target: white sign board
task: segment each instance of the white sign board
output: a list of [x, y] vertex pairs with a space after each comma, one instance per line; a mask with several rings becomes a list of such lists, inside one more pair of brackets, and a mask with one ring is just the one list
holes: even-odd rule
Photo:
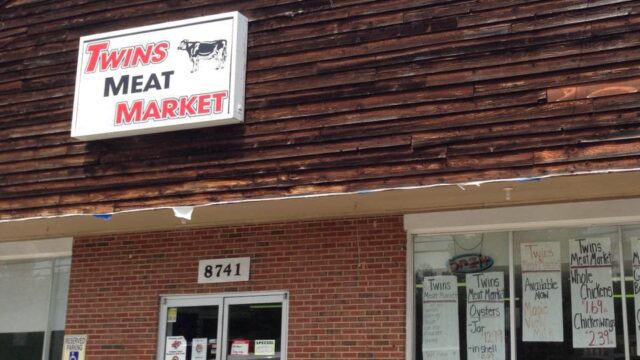
[[[640, 343], [640, 321], [640, 238], [634, 238], [631, 243], [632, 259], [633, 281], [634, 307], [635, 313], [634, 311], [636, 339], [638, 345]], [[636, 355], [640, 356], [640, 346], [636, 346]]]
[[250, 273], [250, 257], [244, 257], [242, 258], [212, 259], [208, 260], [202, 260], [199, 262], [198, 279], [198, 283], [219, 283], [239, 281], [248, 281]]
[[249, 352], [250, 340], [234, 340], [231, 345], [231, 355], [249, 355]]
[[206, 360], [207, 354], [207, 338], [193, 338], [192, 343], [191, 360]]
[[62, 360], [84, 360], [85, 356], [87, 340], [87, 335], [64, 335], [63, 346]]
[[616, 348], [615, 317], [613, 295], [611, 244], [610, 238], [587, 238], [585, 239], [573, 239], [569, 241], [571, 298], [573, 337], [573, 348]]
[[165, 360], [186, 360], [187, 343], [185, 338], [182, 336], [170, 336], [166, 338], [165, 351]]
[[467, 359], [472, 360], [506, 360], [505, 341], [505, 307], [504, 276], [503, 272], [487, 272], [487, 273], [466, 274], [467, 298]]
[[92, 140], [204, 127], [242, 122], [244, 118], [244, 105], [247, 35], [248, 20], [237, 12], [221, 14], [82, 37], [79, 46], [73, 118], [71, 136], [83, 140]]
[[254, 354], [256, 355], [269, 356], [275, 355], [276, 344], [276, 340], [272, 339], [268, 340], [255, 340], [254, 343]]
[[423, 307], [422, 347], [423, 359], [446, 360], [460, 360], [459, 347], [458, 299], [458, 289], [456, 276], [431, 276], [423, 278], [423, 295], [422, 299]]
[[537, 243], [522, 243], [520, 248], [522, 273], [523, 315], [523, 342], [564, 342], [563, 325], [561, 267], [560, 242], [539, 242]]

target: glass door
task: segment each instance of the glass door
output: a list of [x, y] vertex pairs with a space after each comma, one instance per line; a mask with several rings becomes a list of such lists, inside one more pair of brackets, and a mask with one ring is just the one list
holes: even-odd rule
[[219, 347], [222, 321], [222, 297], [199, 297], [164, 298], [160, 314], [160, 334], [158, 344], [158, 359], [171, 360], [219, 360], [221, 352]]
[[277, 293], [252, 293], [182, 296], [163, 297], [161, 301], [157, 354], [156, 360], [286, 360], [288, 297], [285, 292]]
[[274, 295], [272, 296], [242, 296], [225, 298], [224, 307], [224, 335], [223, 352], [226, 360], [261, 360], [274, 359], [281, 360], [286, 359], [286, 346], [282, 345], [286, 342], [286, 326], [287, 322], [285, 317], [288, 312], [286, 308], [286, 295]]

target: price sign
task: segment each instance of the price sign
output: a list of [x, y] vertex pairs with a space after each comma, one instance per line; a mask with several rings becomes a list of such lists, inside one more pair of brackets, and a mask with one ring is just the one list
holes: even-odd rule
[[573, 348], [616, 348], [616, 329], [613, 294], [611, 240], [607, 238], [587, 238], [570, 240], [570, 272], [573, 343]]
[[459, 360], [459, 334], [458, 311], [458, 285], [456, 276], [444, 275], [446, 276], [429, 276], [424, 278], [423, 283], [423, 320], [422, 343], [423, 359], [442, 360]]
[[241, 281], [249, 281], [250, 265], [250, 257], [244, 257], [242, 258], [213, 259], [207, 260], [202, 260], [199, 262], [198, 283], [219, 283]]
[[504, 274], [500, 272], [485, 272], [487, 273], [466, 274], [467, 296], [467, 360], [506, 360], [505, 337], [505, 307]]
[[560, 242], [538, 242], [536, 243], [521, 243], [522, 290], [522, 309], [523, 319], [522, 323], [523, 341], [528, 342], [564, 342], [563, 328], [562, 293], [560, 249]]

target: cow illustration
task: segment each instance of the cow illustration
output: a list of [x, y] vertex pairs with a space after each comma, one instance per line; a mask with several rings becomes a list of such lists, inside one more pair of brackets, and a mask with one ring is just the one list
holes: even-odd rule
[[215, 71], [224, 68], [227, 56], [227, 41], [223, 39], [222, 40], [206, 41], [189, 41], [185, 39], [180, 44], [177, 49], [186, 51], [192, 63], [191, 74], [198, 70], [200, 60], [215, 60], [216, 64]]

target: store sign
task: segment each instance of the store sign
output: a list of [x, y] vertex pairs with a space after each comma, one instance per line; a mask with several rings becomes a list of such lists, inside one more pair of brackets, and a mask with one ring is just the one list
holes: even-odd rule
[[254, 345], [254, 354], [256, 355], [267, 356], [271, 356], [275, 355], [276, 344], [276, 340], [270, 339], [272, 340], [255, 340]]
[[250, 257], [245, 257], [243, 258], [236, 258], [218, 259], [202, 260], [199, 262], [198, 283], [218, 283], [240, 281], [249, 281], [250, 265]]
[[62, 360], [85, 360], [85, 355], [87, 340], [87, 335], [65, 335], [63, 341], [63, 347]]
[[450, 271], [453, 273], [472, 273], [481, 272], [488, 269], [492, 267], [494, 263], [493, 259], [490, 256], [482, 255], [478, 253], [472, 254], [465, 254], [456, 256], [450, 259], [448, 263]]
[[505, 337], [505, 307], [504, 274], [500, 272], [489, 272], [477, 274], [466, 274], [467, 298], [467, 360], [506, 360]]
[[83, 140], [102, 139], [237, 123], [244, 121], [244, 97], [248, 19], [236, 12], [81, 37], [78, 56], [74, 108], [71, 136]]
[[236, 339], [238, 340], [233, 340], [231, 346], [231, 355], [249, 355], [249, 352], [250, 340], [242, 339]]
[[563, 325], [562, 294], [560, 242], [538, 242], [536, 243], [522, 243], [520, 248], [522, 275], [522, 309], [523, 319], [522, 323], [523, 341], [528, 342], [564, 342]]
[[458, 296], [458, 288], [457, 277], [452, 275], [441, 275], [439, 276], [428, 276], [423, 278], [423, 287], [422, 310], [423, 316], [422, 339], [422, 347], [423, 359], [444, 360], [460, 360], [459, 339]]
[[573, 348], [616, 348], [616, 326], [613, 297], [614, 293], [613, 285], [612, 270], [611, 240], [607, 238], [588, 238], [584, 239], [574, 239], [569, 242], [570, 262], [570, 274], [573, 344]]

